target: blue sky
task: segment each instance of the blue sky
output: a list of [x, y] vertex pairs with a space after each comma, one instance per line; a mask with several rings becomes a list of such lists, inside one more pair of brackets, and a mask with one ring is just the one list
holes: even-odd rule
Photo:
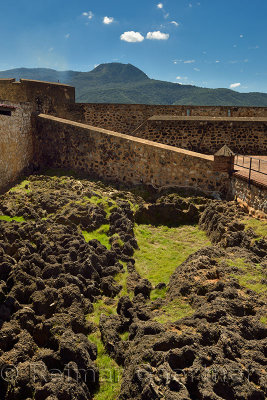
[[1, 38], [0, 51], [0, 70], [21, 67], [43, 67], [66, 70], [90, 71], [99, 63], [114, 62], [131, 63], [144, 71], [150, 78], [214, 88], [221, 87], [232, 88], [241, 92], [258, 91], [267, 92], [267, 53], [266, 49], [267, 35], [267, 0], [168, 0], [164, 1], [138, 0], [75, 0], [13, 0], [5, 1], [1, 0], [0, 27]]

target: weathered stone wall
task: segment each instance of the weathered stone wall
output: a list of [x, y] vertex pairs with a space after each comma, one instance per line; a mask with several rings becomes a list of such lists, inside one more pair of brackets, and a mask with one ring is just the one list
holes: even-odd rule
[[39, 115], [38, 120], [38, 138], [39, 144], [36, 150], [37, 160], [43, 167], [59, 167], [70, 168], [96, 174], [108, 180], [115, 180], [134, 184], [143, 183], [158, 186], [173, 185], [197, 187], [206, 192], [224, 192], [228, 191], [229, 179], [227, 172], [213, 172], [214, 157], [200, 154], [160, 144], [83, 124], [44, 115]]
[[[143, 105], [103, 104], [78, 104], [59, 105], [53, 115], [67, 119], [127, 134], [178, 147], [209, 154], [213, 154], [226, 144], [236, 152], [246, 154], [266, 154], [267, 146], [267, 107], [231, 107], [177, 106]], [[186, 116], [189, 109], [191, 116]], [[232, 117], [227, 117], [229, 112]]]
[[267, 117], [267, 107], [238, 107], [216, 106], [178, 106], [156, 105], [130, 104], [114, 104], [92, 103], [78, 103], [74, 105], [68, 103], [66, 106], [57, 108], [57, 116], [79, 122], [86, 123], [90, 125], [112, 130], [126, 134], [130, 134], [149, 118], [155, 115], [188, 116], [187, 115], [189, 109], [190, 116], [227, 117], [229, 112], [232, 117], [262, 117]]
[[0, 114], [0, 191], [3, 191], [7, 187], [12, 184], [31, 162], [33, 157], [33, 146], [35, 126], [35, 119], [39, 112], [48, 113], [55, 112], [57, 105], [64, 106], [64, 105], [74, 103], [75, 99], [75, 89], [69, 86], [58, 84], [37, 81], [25, 80], [16, 83], [14, 79], [0, 79], [0, 104], [16, 107], [11, 112], [11, 116]]
[[249, 185], [248, 179], [236, 173], [232, 176], [231, 181], [232, 192], [242, 207], [243, 207], [251, 214], [258, 216], [262, 216], [266, 218], [267, 210], [267, 186], [253, 181]]
[[267, 153], [267, 118], [248, 118], [241, 117], [237, 118], [231, 117], [218, 117], [214, 118], [206, 117], [176, 117], [156, 116], [151, 118], [139, 129], [135, 132], [135, 136], [154, 141], [195, 151], [199, 151], [208, 154], [213, 154], [226, 144], [234, 153], [258, 155]]
[[31, 103], [11, 103], [8, 101], [2, 101], [1, 99], [0, 103], [9, 105], [15, 107], [11, 112], [11, 116], [3, 115], [0, 114], [0, 192], [14, 182], [24, 169], [28, 166], [32, 159], [33, 154], [32, 131], [32, 123], [31, 119], [33, 108]]
[[51, 113], [55, 112], [58, 105], [63, 106], [67, 104], [73, 104], [75, 101], [75, 88], [67, 85], [22, 79], [18, 82], [13, 79], [0, 79], [0, 99], [7, 100], [14, 102], [31, 102], [37, 111], [44, 113]]

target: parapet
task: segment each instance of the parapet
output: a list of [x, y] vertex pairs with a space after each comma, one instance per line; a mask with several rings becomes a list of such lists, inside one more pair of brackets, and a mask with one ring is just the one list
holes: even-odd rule
[[38, 103], [47, 103], [48, 99], [52, 105], [60, 105], [64, 104], [75, 103], [75, 88], [71, 86], [59, 83], [55, 83], [39, 81], [34, 80], [22, 79], [19, 82], [12, 78], [13, 79], [0, 79], [0, 99], [5, 100], [16, 103], [17, 102], [32, 102], [38, 105]]

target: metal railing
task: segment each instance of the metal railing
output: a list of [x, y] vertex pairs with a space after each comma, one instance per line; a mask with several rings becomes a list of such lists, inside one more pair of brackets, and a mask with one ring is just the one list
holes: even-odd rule
[[248, 178], [250, 183], [251, 179], [251, 173], [254, 172], [259, 173], [265, 175], [267, 175], [267, 160], [261, 159], [263, 158], [259, 158], [237, 154], [236, 153], [234, 161], [234, 165], [250, 170], [249, 171]]

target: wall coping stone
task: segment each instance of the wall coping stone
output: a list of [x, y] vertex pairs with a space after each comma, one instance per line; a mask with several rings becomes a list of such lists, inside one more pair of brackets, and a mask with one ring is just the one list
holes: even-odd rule
[[219, 121], [236, 122], [234, 121], [241, 122], [266, 122], [267, 124], [267, 117], [221, 117], [199, 116], [182, 116], [162, 115], [155, 115], [149, 118], [148, 117], [148, 121]]
[[61, 123], [75, 127], [84, 129], [90, 131], [94, 131], [105, 134], [110, 136], [114, 136], [125, 140], [150, 146], [162, 149], [189, 156], [207, 160], [213, 162], [214, 162], [214, 155], [207, 155], [179, 148], [163, 144], [140, 138], [138, 138], [124, 134], [113, 131], [108, 130], [81, 123], [52, 116], [45, 114], [39, 114], [37, 118], [43, 119]]
[[1, 83], [4, 84], [19, 84], [23, 83], [27, 84], [28, 82], [31, 83], [41, 84], [57, 86], [69, 87], [73, 87], [73, 86], [57, 82], [42, 81], [38, 80], [24, 79], [22, 78], [18, 81], [17, 82], [15, 78], [0, 78], [0, 85]]
[[229, 110], [246, 109], [263, 109], [267, 110], [267, 106], [247, 106], [219, 105], [175, 105], [157, 104], [135, 103], [89, 103], [80, 102], [76, 104], [78, 104], [82, 105], [103, 106], [123, 106], [127, 107], [130, 106], [153, 107], [157, 108], [158, 107], [179, 108], [188, 109], [200, 109], [198, 108], [204, 109], [217, 108], [225, 110], [231, 109]]
[[16, 83], [25, 83], [30, 82], [39, 84], [43, 84], [47, 85], [47, 84], [51, 85], [67, 87], [73, 87], [73, 86], [57, 82], [42, 81], [38, 80], [22, 79], [21, 78], [19, 82]]

